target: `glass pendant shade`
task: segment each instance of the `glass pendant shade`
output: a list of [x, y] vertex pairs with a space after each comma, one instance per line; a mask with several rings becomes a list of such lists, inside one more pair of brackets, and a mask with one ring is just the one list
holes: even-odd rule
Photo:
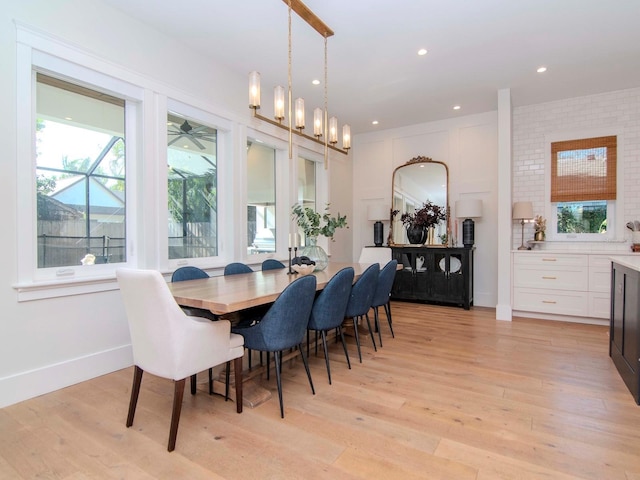
[[249, 104], [250, 108], [256, 109], [260, 107], [260, 73], [256, 71], [252, 71], [249, 75]]
[[343, 127], [343, 149], [347, 150], [351, 148], [351, 137], [350, 126], [346, 123]]
[[321, 108], [315, 108], [314, 111], [314, 136], [319, 137], [321, 137], [323, 133], [323, 112]]
[[274, 115], [275, 119], [280, 121], [285, 118], [285, 113], [284, 115], [285, 107], [285, 94], [284, 87], [280, 86], [276, 86], [274, 89]]
[[332, 117], [329, 119], [328, 136], [328, 143], [333, 144], [337, 143], [338, 139], [337, 140], [338, 122], [337, 117]]
[[304, 98], [297, 98], [295, 101], [295, 127], [301, 130], [305, 128], [305, 113]]

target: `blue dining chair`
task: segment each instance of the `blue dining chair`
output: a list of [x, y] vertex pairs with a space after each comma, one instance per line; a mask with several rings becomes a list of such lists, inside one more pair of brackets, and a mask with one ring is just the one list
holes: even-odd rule
[[231, 275], [248, 273], [252, 273], [253, 271], [249, 266], [243, 263], [239, 262], [234, 262], [225, 266], [224, 271], [224, 275]]
[[[176, 282], [209, 278], [208, 273], [198, 267], [192, 266], [183, 266], [185, 267], [180, 267], [174, 271], [171, 278], [171, 283]], [[194, 307], [181, 306], [181, 308], [186, 315], [191, 316], [206, 318], [213, 321], [219, 320], [219, 317], [208, 310]], [[226, 374], [225, 389], [225, 401], [227, 401], [229, 396], [229, 382], [230, 362], [227, 362], [225, 376]], [[213, 370], [211, 367], [208, 371], [209, 390], [209, 394], [213, 394]]]
[[263, 271], [268, 270], [281, 269], [286, 268], [284, 264], [278, 260], [274, 259], [267, 259], [263, 261], [262, 265], [262, 269]]
[[368, 328], [375, 351], [377, 351], [374, 335], [369, 319], [368, 312], [371, 308], [373, 296], [377, 285], [380, 269], [378, 263], [374, 263], [365, 270], [352, 287], [350, 297], [345, 314], [345, 318], [350, 318], [353, 320], [354, 332], [360, 363], [362, 363], [362, 359], [358, 328], [362, 316], [366, 318]]
[[372, 301], [372, 307], [374, 311], [374, 320], [375, 328], [379, 335], [379, 343], [382, 348], [382, 341], [380, 329], [378, 308], [381, 306], [384, 307], [385, 312], [392, 336], [392, 338], [395, 338], [392, 325], [392, 321], [390, 305], [390, 299], [391, 291], [394, 281], [398, 264], [397, 260], [393, 259], [386, 264], [380, 271], [376, 289]]
[[232, 331], [244, 337], [244, 344], [248, 349], [274, 353], [274, 358], [281, 417], [284, 418], [284, 413], [281, 380], [281, 351], [298, 346], [303, 361], [312, 392], [315, 395], [315, 390], [313, 384], [306, 354], [302, 347], [302, 343], [307, 329], [316, 291], [316, 276], [308, 275], [299, 278], [291, 282], [282, 292], [259, 322], [255, 325], [243, 328], [239, 327], [232, 328]]
[[[343, 331], [342, 326], [351, 293], [354, 275], [354, 270], [351, 266], [341, 270], [332, 277], [322, 291], [317, 297], [314, 302], [309, 322], [308, 329], [316, 331], [316, 354], [317, 352], [317, 333], [320, 332], [322, 340], [329, 384], [331, 384], [330, 364], [326, 336], [326, 332], [333, 329], [337, 329], [341, 339], [349, 370], [351, 366]], [[307, 345], [307, 352], [308, 354], [309, 345]]]

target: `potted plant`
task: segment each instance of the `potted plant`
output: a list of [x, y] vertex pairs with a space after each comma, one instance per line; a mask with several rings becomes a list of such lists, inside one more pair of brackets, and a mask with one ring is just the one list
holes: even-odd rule
[[426, 240], [428, 229], [436, 226], [441, 221], [446, 220], [446, 209], [427, 200], [423, 204], [420, 208], [415, 209], [414, 213], [405, 213], [401, 215], [401, 220], [407, 231], [407, 236], [410, 243], [415, 244], [423, 244]]
[[546, 221], [541, 215], [537, 215], [534, 219], [534, 227], [535, 231], [534, 238], [535, 241], [544, 241], [546, 234], [545, 235], [546, 227]]
[[339, 228], [348, 228], [346, 216], [341, 216], [338, 212], [337, 216], [332, 216], [330, 212], [330, 204], [326, 205], [324, 213], [320, 213], [309, 207], [304, 207], [298, 203], [292, 206], [292, 217], [296, 222], [297, 226], [304, 232], [306, 240], [306, 245], [301, 250], [299, 255], [308, 257], [316, 262], [316, 271], [324, 270], [328, 263], [328, 256], [322, 247], [317, 245], [317, 237], [321, 235], [334, 240], [335, 231]]

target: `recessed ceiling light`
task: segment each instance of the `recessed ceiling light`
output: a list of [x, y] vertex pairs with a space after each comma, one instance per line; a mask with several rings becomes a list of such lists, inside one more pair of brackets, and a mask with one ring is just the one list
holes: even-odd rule
[[186, 144], [184, 145], [183, 146], [183, 147], [188, 149], [190, 147], [188, 146], [190, 145]]
[[72, 117], [67, 116], [66, 118], [65, 116], [65, 120], [72, 120]]
[[453, 109], [456, 110], [460, 110], [461, 108], [461, 106], [460, 105], [457, 105], [453, 106]]
[[315, 78], [312, 82], [313, 85], [318, 85], [320, 84], [320, 80], [316, 79]]
[[421, 48], [423, 49], [419, 49], [417, 53], [419, 54], [417, 55], [423, 56], [427, 54], [428, 53], [427, 49]]
[[544, 66], [542, 66], [537, 69], [537, 73], [542, 73], [546, 72], [547, 68]]
[[379, 121], [375, 120], [373, 121], [372, 122], [373, 125], [378, 125], [379, 123]]

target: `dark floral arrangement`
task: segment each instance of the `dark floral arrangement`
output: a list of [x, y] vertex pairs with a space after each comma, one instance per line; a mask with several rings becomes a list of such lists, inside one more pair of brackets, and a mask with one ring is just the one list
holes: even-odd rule
[[423, 227], [428, 228], [436, 225], [441, 221], [446, 220], [446, 209], [427, 200], [419, 209], [416, 209], [414, 213], [405, 213], [401, 215], [401, 220], [405, 227]]

